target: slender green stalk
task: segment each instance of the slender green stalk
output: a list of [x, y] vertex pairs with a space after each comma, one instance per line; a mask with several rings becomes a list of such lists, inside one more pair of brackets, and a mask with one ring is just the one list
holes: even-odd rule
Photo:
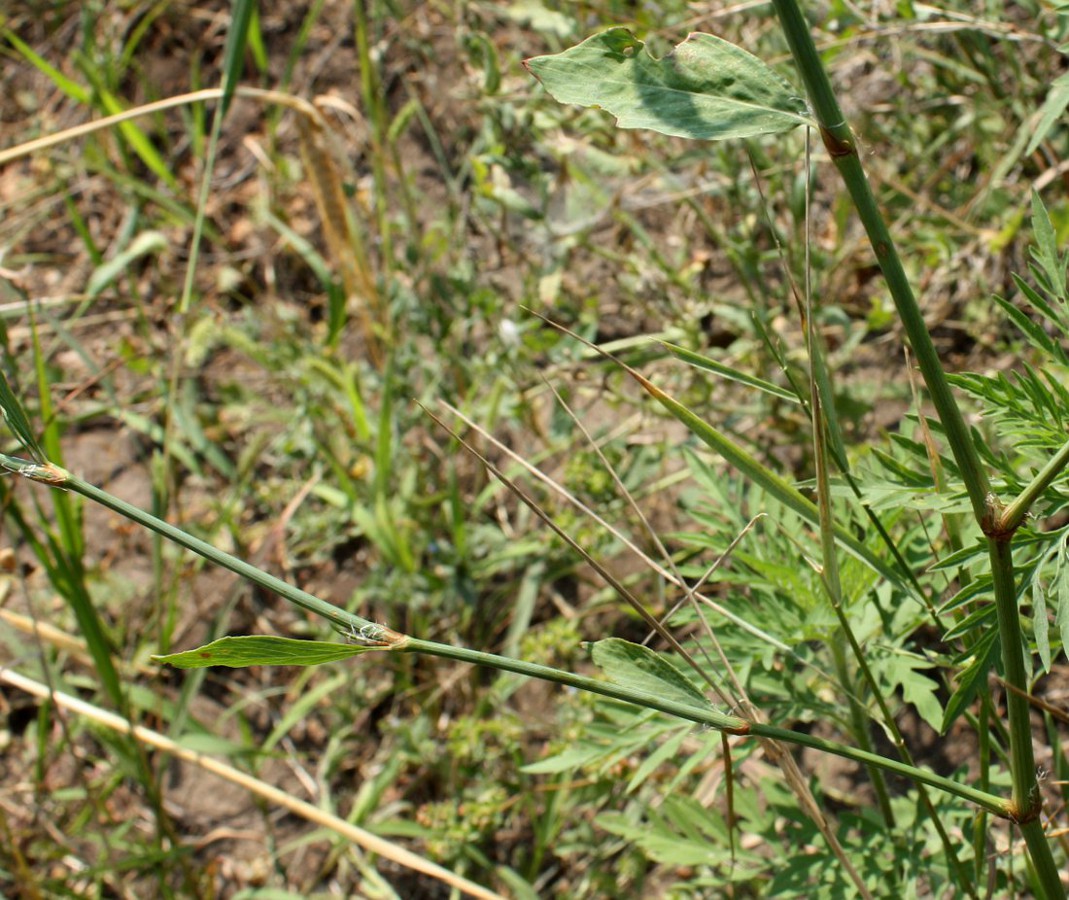
[[1067, 895], [1061, 885], [1061, 876], [1050, 852], [1048, 839], [1039, 818], [1019, 825], [1029, 851], [1031, 860], [1036, 869], [1037, 881], [1043, 900], [1062, 900]]
[[[810, 402], [812, 420], [817, 502], [822, 559], [823, 583], [842, 631], [865, 675], [869, 677], [869, 687], [875, 694], [878, 690], [864, 662], [864, 657], [842, 607], [842, 592], [829, 481], [829, 431], [837, 426], [830, 405], [825, 411], [824, 398], [831, 396], [830, 376], [823, 364], [822, 350], [813, 326], [812, 296], [807, 256], [805, 303], [805, 325], [810, 368]], [[855, 692], [849, 689], [850, 681], [844, 648], [838, 639], [833, 639], [830, 648], [837, 676], [846, 694], [850, 715], [851, 731], [862, 750], [870, 751], [872, 746], [865, 712]], [[895, 821], [886, 782], [879, 770], [870, 767], [868, 771], [886, 828], [894, 829]]]
[[1014, 686], [1027, 685], [1023, 643], [1020, 638], [1020, 630], [1012, 563], [1012, 549], [1009, 541], [989, 538], [988, 542], [991, 561], [996, 612], [1001, 639], [1005, 682], [1012, 687], [1005, 693], [1009, 725], [1010, 758], [1015, 816], [1022, 820], [1035, 818], [1039, 811], [1040, 797], [1036, 778], [1030, 721], [1030, 711], [1026, 689], [1012, 690]]
[[850, 194], [881, 268], [947, 438], [960, 471], [977, 519], [983, 516], [989, 481], [948, 381], [893, 241], [865, 174], [853, 134], [839, 106], [802, 12], [796, 0], [772, 0], [820, 126], [822, 139]]
[[884, 770], [962, 798], [1002, 817], [1014, 817], [1013, 803], [926, 770], [859, 749], [723, 713], [715, 709], [673, 701], [652, 693], [518, 659], [412, 638], [352, 614], [297, 588], [101, 490], [53, 464], [30, 462], [0, 454], [0, 465], [27, 478], [57, 488], [74, 491], [155, 532], [346, 630], [353, 639], [395, 652], [416, 652], [483, 666], [561, 684], [663, 712], [730, 734], [755, 736], [809, 747]]
[[[990, 787], [991, 758], [991, 743], [990, 724], [992, 717], [992, 698], [990, 692], [985, 691], [981, 693], [980, 714], [974, 728], [978, 735], [979, 783], [982, 790]], [[973, 824], [973, 847], [975, 862], [975, 882], [982, 884], [985, 880], [985, 866], [994, 875], [994, 861], [991, 854], [986, 852], [988, 838], [987, 829], [987, 813], [981, 811]]]
[[36, 481], [72, 491], [98, 503], [197, 554], [274, 593], [302, 608], [329, 621], [344, 631], [359, 634], [362, 629], [377, 629], [381, 632], [382, 627], [299, 589], [134, 506], [94, 486], [61, 468], [49, 463], [44, 464], [30, 463], [0, 454], [0, 464], [17, 473]]
[[741, 735], [756, 734], [757, 725], [744, 718], [728, 715], [710, 707], [700, 707], [663, 698], [647, 691], [631, 688], [612, 682], [557, 669], [527, 661], [456, 646], [405, 636], [389, 648], [396, 652], [422, 653], [513, 673], [552, 682], [647, 708], [654, 709], [728, 733]]
[[538, 664], [459, 647], [421, 640], [406, 636], [390, 648], [395, 651], [422, 653], [511, 672], [560, 684], [661, 711], [730, 733], [765, 738], [816, 749], [886, 771], [958, 796], [1004, 818], [1011, 812], [1008, 802], [996, 796], [956, 782], [932, 772], [853, 747], [822, 739], [806, 734], [726, 715], [717, 711], [674, 702], [613, 683], [555, 669]]
[[[867, 715], [856, 690], [851, 689], [851, 679], [847, 664], [846, 654], [839, 635], [834, 635], [829, 647], [833, 660], [836, 675], [842, 685], [849, 711], [850, 735], [862, 750], [871, 751], [872, 744]], [[880, 769], [869, 767], [867, 771], [875, 793], [880, 814], [888, 831], [894, 833], [895, 819], [886, 782]], [[833, 599], [832, 603], [838, 619], [841, 635], [855, 652], [855, 659], [860, 650], [838, 599]]]
[[[832, 396], [830, 377], [823, 360], [823, 349], [813, 327], [812, 309], [807, 308], [805, 314], [811, 370], [811, 404], [814, 434], [815, 466], [822, 552], [824, 583], [842, 632], [850, 647], [863, 681], [867, 684], [881, 712], [883, 721], [903, 763], [914, 765], [913, 759], [885, 699], [880, 690], [842, 607], [842, 594], [828, 476], [830, 457], [841, 455], [840, 467], [847, 475], [845, 451], [836, 452], [836, 442], [827, 440], [827, 433], [837, 425], [826, 413]], [[957, 875], [959, 886], [972, 897], [977, 896], [975, 886], [923, 784], [917, 784], [918, 793], [941, 840], [948, 862]], [[871, 750], [871, 739], [865, 714], [858, 699], [851, 692], [847, 695], [850, 711], [852, 731], [862, 750]], [[893, 829], [895, 822], [886, 783], [878, 767], [868, 767], [884, 821]], [[847, 686], [845, 652], [837, 640], [830, 647], [842, 685]], [[807, 268], [807, 307], [811, 299]]]
[[[772, 0], [819, 124], [822, 140], [846, 185], [878, 261], [962, 477], [976, 519], [988, 539], [1006, 681], [1013, 689], [1007, 699], [1011, 740], [1011, 772], [1013, 780], [1013, 818], [1027, 824], [1039, 814], [1040, 796], [1034, 767], [1021, 631], [1017, 608], [1009, 540], [1013, 531], [1000, 530], [1001, 511], [991, 494], [990, 483], [948, 381], [887, 226], [865, 174], [854, 137], [839, 106], [797, 0]], [[1025, 841], [1044, 891], [1052, 897], [1064, 895], [1048, 843], [1039, 832]]]
[[1035, 502], [1046, 488], [1064, 471], [1069, 462], [1069, 442], [1066, 442], [1022, 491], [1017, 498], [1004, 509], [999, 518], [998, 525], [1002, 531], [1012, 534], [1021, 524]]

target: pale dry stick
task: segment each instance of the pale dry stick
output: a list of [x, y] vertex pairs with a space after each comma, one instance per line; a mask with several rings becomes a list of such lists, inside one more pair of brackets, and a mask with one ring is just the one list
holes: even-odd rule
[[[0, 152], [0, 166], [16, 160], [134, 119], [198, 102], [221, 99], [224, 93], [221, 88], [208, 88], [149, 103], [109, 116], [94, 120], [14, 146]], [[295, 96], [274, 91], [245, 87], [238, 87], [235, 95], [285, 106], [313, 116], [318, 113], [311, 103]]]
[[[80, 664], [90, 668], [94, 664], [84, 641], [44, 621], [34, 619], [7, 609], [0, 609], [0, 621], [16, 631], [36, 638], [74, 659]], [[141, 674], [157, 674], [157, 670], [139, 663], [123, 663], [128, 667], [128, 671], [136, 671]]]
[[[872, 30], [871, 37], [878, 41], [912, 32], [927, 32], [941, 34], [963, 31], [979, 32], [992, 37], [1016, 43], [1043, 43], [1053, 50], [1057, 49], [1057, 41], [1023, 29], [1011, 23], [1000, 23], [944, 8], [917, 3], [915, 9], [920, 19], [900, 25], [887, 25]], [[945, 15], [945, 21], [932, 21], [931, 15]], [[857, 34], [853, 39], [866, 38], [869, 34]]]
[[[74, 293], [69, 295], [41, 296], [34, 300], [35, 305], [42, 309], [55, 306], [62, 306], [83, 302], [87, 295]], [[13, 318], [21, 318], [25, 315], [27, 304], [25, 300], [18, 300], [0, 304], [0, 319]], [[0, 270], [0, 276], [8, 280], [19, 290], [24, 290], [22, 272], [12, 273], [19, 277], [12, 279], [10, 271], [5, 275], [3, 270]], [[97, 321], [108, 322], [121, 317], [114, 313], [102, 313]], [[9, 333], [13, 341], [23, 338], [23, 334], [9, 328]], [[44, 327], [45, 323], [41, 323], [40, 327]]]
[[[132, 320], [136, 314], [133, 310], [115, 310], [111, 312], [81, 316], [77, 322], [79, 327], [87, 330], [92, 327], [104, 325], [112, 326], [116, 323], [124, 323]], [[85, 302], [86, 296], [81, 294], [72, 294], [67, 296], [33, 299], [34, 306], [42, 309], [48, 307], [60, 307]], [[12, 343], [17, 343], [29, 340], [31, 330], [28, 325], [19, 325], [7, 329]], [[26, 316], [27, 304], [24, 300], [0, 306], [0, 317], [4, 317], [8, 312], [17, 313], [19, 318]], [[42, 336], [50, 334], [57, 330], [50, 318], [37, 323], [37, 333]]]
[[435, 879], [480, 900], [505, 900], [504, 897], [357, 826], [288, 794], [225, 763], [179, 745], [169, 738], [143, 726], [136, 726], [119, 716], [62, 692], [51, 691], [43, 684], [4, 667], [0, 672], [0, 680], [42, 700], [48, 699], [57, 706], [104, 726], [118, 733], [131, 735], [146, 745], [155, 748], [218, 776], [321, 827], [326, 828], [367, 851]]
[[1056, 165], [1048, 169], [1035, 179], [1031, 187], [1033, 192], [1040, 193], [1054, 181], [1069, 173], [1069, 157]]

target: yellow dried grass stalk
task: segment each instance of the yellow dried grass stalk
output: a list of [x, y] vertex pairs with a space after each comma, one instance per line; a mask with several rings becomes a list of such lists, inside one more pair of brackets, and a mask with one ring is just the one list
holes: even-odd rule
[[326, 124], [318, 112], [300, 109], [296, 118], [301, 156], [313, 193], [316, 206], [322, 222], [328, 252], [341, 280], [348, 308], [355, 310], [359, 318], [371, 359], [378, 366], [382, 361], [381, 341], [388, 329], [383, 317], [383, 308], [363, 240], [357, 228], [353, 227], [341, 176], [330, 143]]

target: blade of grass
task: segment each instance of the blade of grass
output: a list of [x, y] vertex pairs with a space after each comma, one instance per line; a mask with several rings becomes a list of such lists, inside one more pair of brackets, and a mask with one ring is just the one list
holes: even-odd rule
[[44, 75], [62, 92], [77, 102], [88, 105], [92, 98], [89, 89], [67, 77], [37, 53], [8, 28], [4, 27], [2, 31], [3, 36], [16, 50], [20, 54]]

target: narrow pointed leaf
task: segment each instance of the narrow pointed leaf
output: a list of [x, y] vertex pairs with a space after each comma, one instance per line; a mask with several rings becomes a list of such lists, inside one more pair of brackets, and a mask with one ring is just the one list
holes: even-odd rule
[[5, 422], [20, 444], [36, 463], [43, 464], [46, 459], [45, 455], [29, 423], [28, 417], [22, 405], [13, 392], [4, 373], [0, 370], [0, 412]]
[[219, 110], [221, 116], [227, 113], [244, 68], [244, 58], [256, 5], [252, 0], [233, 0], [231, 11], [230, 25], [228, 29], [223, 62], [224, 73], [223, 82], [223, 94]]
[[998, 631], [991, 628], [972, 648], [972, 657], [965, 669], [958, 677], [956, 689], [950, 698], [944, 710], [942, 725], [940, 733], [945, 735], [956, 720], [968, 707], [975, 697], [981, 686], [986, 684], [988, 671], [993, 663], [998, 649]]
[[190, 651], [153, 657], [154, 661], [182, 668], [198, 668], [211, 666], [242, 667], [258, 665], [316, 665], [340, 660], [365, 652], [371, 648], [364, 646], [319, 641], [297, 640], [272, 636], [254, 636], [225, 637]]
[[1028, 145], [1024, 152], [1024, 156], [1030, 156], [1047, 137], [1050, 131], [1059, 120], [1064, 121], [1063, 117], [1069, 102], [1069, 73], [1064, 73], [1051, 84], [1050, 90], [1040, 111], [1039, 120], [1036, 124]]
[[1045, 598], [1045, 590], [1043, 585], [1037, 581], [1032, 585], [1033, 611], [1033, 631], [1036, 644], [1036, 648], [1042, 664], [1044, 672], [1049, 674], [1051, 667], [1051, 655], [1049, 641], [1049, 626]]
[[1058, 573], [1062, 576], [1058, 583], [1058, 599], [1056, 611], [1056, 620], [1061, 638], [1063, 654], [1069, 656], [1069, 579], [1063, 569]]
[[[1056, 232], [1047, 210], [1038, 192], [1033, 189], [1032, 196], [1032, 227], [1037, 246], [1032, 251], [1034, 257], [1039, 263], [1055, 291], [1059, 291], [1065, 280], [1065, 265], [1058, 252]], [[1066, 93], [1069, 97], [1069, 80], [1064, 76], [1058, 80], [1066, 83]]]
[[616, 117], [620, 128], [646, 128], [664, 134], [700, 140], [719, 140], [785, 132], [810, 122], [805, 101], [795, 89], [765, 63], [741, 49], [713, 35], [694, 33], [661, 60], [652, 58], [643, 44], [624, 28], [613, 28], [559, 54], [531, 58], [524, 63], [558, 102], [603, 108]]
[[703, 355], [669, 342], [662, 342], [663, 346], [676, 357], [692, 366], [712, 372], [728, 380], [755, 388], [772, 396], [796, 404], [803, 402], [797, 393], [723, 364]]
[[67, 77], [58, 69], [53, 66], [16, 35], [11, 29], [4, 27], [0, 32], [4, 39], [11, 43], [14, 49], [51, 81], [57, 88], [69, 97], [80, 103], [89, 103], [92, 96], [89, 89]]

